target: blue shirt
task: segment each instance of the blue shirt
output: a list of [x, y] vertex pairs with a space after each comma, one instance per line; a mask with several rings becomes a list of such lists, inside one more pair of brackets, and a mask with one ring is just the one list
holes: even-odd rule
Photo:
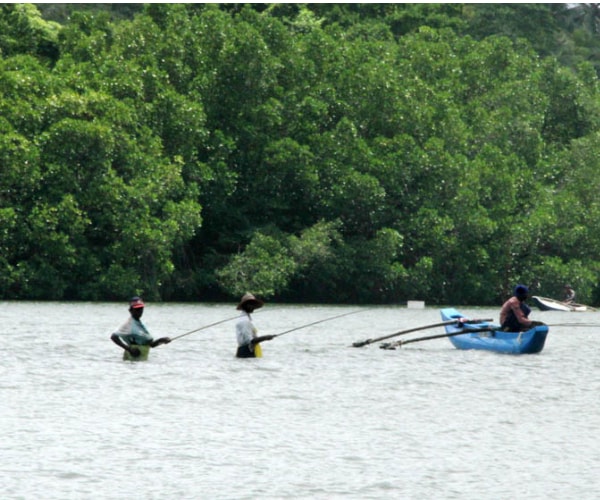
[[151, 336], [142, 322], [132, 317], [130, 317], [115, 333], [125, 342], [129, 345], [150, 345], [153, 341], [153, 337]]

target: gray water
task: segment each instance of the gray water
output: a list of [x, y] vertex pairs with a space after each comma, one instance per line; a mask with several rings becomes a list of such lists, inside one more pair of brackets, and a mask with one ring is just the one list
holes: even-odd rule
[[[234, 321], [201, 330], [154, 349], [146, 362], [122, 362], [120, 349], [109, 340], [109, 335], [128, 317], [127, 304], [1, 302], [2, 346], [0, 352], [0, 487], [2, 499], [386, 499], [600, 499], [600, 363], [599, 359], [600, 313], [533, 312], [532, 317], [552, 325], [562, 323], [598, 324], [578, 327], [552, 326], [542, 354], [517, 356], [454, 349], [447, 338], [411, 344], [394, 351], [379, 349], [376, 344], [361, 348], [350, 347], [351, 343], [441, 321], [438, 308], [379, 307], [300, 329], [263, 344], [262, 359], [235, 359]], [[235, 305], [148, 304], [143, 319], [154, 337], [179, 335], [236, 315]], [[272, 334], [362, 308], [268, 305], [253, 316], [260, 334]], [[473, 318], [497, 318], [498, 309], [458, 308]], [[440, 327], [408, 335], [413, 337], [443, 333]]]

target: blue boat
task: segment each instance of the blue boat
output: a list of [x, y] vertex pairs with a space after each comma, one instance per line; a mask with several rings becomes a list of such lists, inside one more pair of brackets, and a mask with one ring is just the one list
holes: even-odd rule
[[441, 310], [442, 320], [447, 321], [454, 319], [463, 321], [445, 326], [446, 334], [450, 334], [449, 339], [454, 346], [459, 349], [478, 349], [510, 354], [533, 354], [542, 352], [549, 329], [547, 325], [535, 326], [529, 330], [520, 332], [502, 332], [499, 325], [486, 322], [469, 323], [466, 317], [453, 308], [446, 308]]

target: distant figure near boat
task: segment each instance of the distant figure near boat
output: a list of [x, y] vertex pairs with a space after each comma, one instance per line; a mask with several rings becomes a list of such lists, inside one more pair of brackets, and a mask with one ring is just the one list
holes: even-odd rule
[[575, 300], [576, 293], [575, 292], [571, 285], [568, 284], [564, 286], [564, 295], [563, 302], [567, 304], [572, 304]]
[[553, 299], [545, 297], [537, 296], [532, 297], [533, 302], [540, 310], [545, 311], [581, 312], [593, 312], [598, 310], [593, 307], [575, 302], [576, 292], [570, 284], [565, 284], [563, 288], [563, 296], [561, 300]]

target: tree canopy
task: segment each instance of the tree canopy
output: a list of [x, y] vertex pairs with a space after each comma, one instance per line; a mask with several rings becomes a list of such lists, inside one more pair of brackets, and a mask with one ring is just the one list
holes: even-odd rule
[[152, 300], [229, 300], [247, 291], [276, 301], [347, 303], [394, 303], [417, 299], [437, 304], [498, 304], [518, 281], [529, 284], [537, 295], [557, 296], [567, 281], [578, 290], [578, 300], [600, 303], [600, 203], [599, 199], [600, 125], [598, 10], [594, 4], [127, 4], [109, 4], [2, 4], [0, 16], [0, 298], [13, 299], [112, 300], [139, 293]]

